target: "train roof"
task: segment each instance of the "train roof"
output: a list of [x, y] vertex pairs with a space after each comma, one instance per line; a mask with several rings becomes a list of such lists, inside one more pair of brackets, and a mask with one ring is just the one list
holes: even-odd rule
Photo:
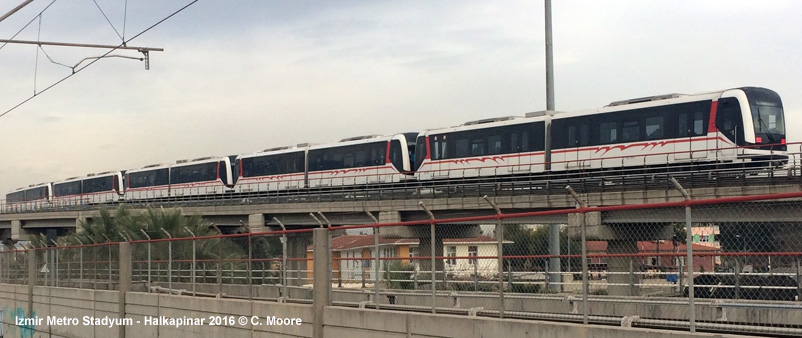
[[320, 144], [309, 147], [309, 150], [323, 149], [330, 148], [340, 147], [353, 145], [364, 144], [378, 142], [386, 142], [395, 139], [402, 139], [406, 141], [404, 134], [395, 134], [379, 136], [373, 136], [359, 137], [344, 139], [342, 141], [335, 143]]
[[128, 173], [133, 173], [146, 171], [157, 170], [168, 168], [171, 166], [168, 164], [150, 164], [152, 165], [147, 165], [140, 168], [132, 169], [125, 171]]
[[237, 156], [236, 159], [251, 158], [264, 156], [275, 155], [290, 153], [300, 152], [304, 152], [307, 146], [304, 144], [300, 144], [297, 146], [279, 147], [273, 148], [269, 148], [262, 151], [248, 154], [242, 154]]

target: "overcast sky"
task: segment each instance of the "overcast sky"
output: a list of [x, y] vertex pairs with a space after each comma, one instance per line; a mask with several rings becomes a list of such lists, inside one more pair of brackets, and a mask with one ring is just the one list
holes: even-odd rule
[[[165, 52], [151, 52], [151, 70], [145, 71], [143, 62], [118, 58], [103, 59], [0, 119], [0, 191], [2, 195], [21, 186], [102, 171], [127, 169], [195, 157], [249, 153], [272, 147], [308, 142], [325, 143], [352, 136], [413, 131], [455, 125], [482, 118], [516, 115], [545, 109], [545, 61], [543, 1], [201, 1], [130, 42], [131, 46], [162, 47]], [[761, 86], [775, 90], [783, 97], [790, 141], [802, 141], [802, 30], [800, 1], [557, 1], [553, 3], [556, 106], [561, 112], [595, 108], [616, 100], [668, 93], [695, 93], [744, 86]], [[129, 1], [125, 17], [124, 0], [97, 0], [119, 33], [115, 33], [93, 1], [57, 1], [15, 39], [119, 45], [125, 20], [126, 40], [183, 6], [189, 1]], [[0, 50], [0, 114], [72, 72], [48, 60], [72, 66], [84, 58], [102, 55], [107, 50], [46, 47], [39, 51], [32, 45], [7, 45]], [[9, 39], [52, 1], [38, 0], [0, 23], [0, 39]], [[0, 1], [0, 16], [23, 1]], [[118, 51], [112, 54], [139, 57], [135, 51]]]

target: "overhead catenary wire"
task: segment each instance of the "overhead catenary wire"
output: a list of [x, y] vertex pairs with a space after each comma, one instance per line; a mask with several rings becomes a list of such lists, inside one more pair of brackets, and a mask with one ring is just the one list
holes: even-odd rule
[[124, 38], [119, 32], [110, 20], [98, 3], [97, 0], [93, 0], [94, 3], [103, 16], [109, 24], [120, 39], [124, 42], [125, 40]]
[[111, 49], [104, 54], [98, 57], [84, 66], [73, 70], [73, 72], [48, 86], [37, 93], [35, 93], [14, 106], [0, 113], [0, 118], [4, 117], [4, 116], [30, 101], [40, 94], [41, 94], [62, 83], [68, 79], [102, 59], [106, 57], [119, 48], [126, 46], [127, 43], [135, 39], [166, 21], [196, 3], [199, 0], [194, 0], [180, 8], [169, 15], [163, 18], [136, 34], [132, 37], [124, 41], [119, 45]]
[[[52, 0], [50, 3], [35, 16], [19, 30], [9, 39], [13, 39], [17, 36], [23, 31], [32, 23], [43, 13], [51, 6], [56, 2], [56, 0]], [[1, 50], [8, 44], [7, 42], [0, 45], [0, 50]]]

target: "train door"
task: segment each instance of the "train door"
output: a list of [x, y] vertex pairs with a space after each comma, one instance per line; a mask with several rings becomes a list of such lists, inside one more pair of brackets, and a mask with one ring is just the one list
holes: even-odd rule
[[719, 161], [732, 161], [736, 159], [738, 154], [738, 150], [737, 145], [743, 145], [743, 124], [741, 121], [741, 111], [738, 99], [731, 97], [719, 99], [715, 123], [718, 130], [726, 139], [726, 142], [717, 138], [716, 156]]
[[709, 145], [704, 137], [707, 135], [705, 119], [705, 113], [700, 110], [689, 110], [678, 113], [677, 128], [677, 136], [680, 140], [674, 143], [674, 159], [680, 162], [685, 161], [699, 161], [707, 158]]
[[444, 159], [448, 158], [447, 139], [448, 135], [444, 134], [436, 135], [430, 136], [432, 147], [431, 165], [427, 168], [423, 168], [423, 170], [430, 170], [434, 179], [445, 179], [449, 178], [449, 171], [450, 167]]

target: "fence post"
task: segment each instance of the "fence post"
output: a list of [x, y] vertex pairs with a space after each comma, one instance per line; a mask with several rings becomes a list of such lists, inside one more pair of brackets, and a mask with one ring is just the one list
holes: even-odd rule
[[[379, 227], [374, 227], [374, 246], [376, 253], [376, 261], [375, 259], [377, 273], [375, 277], [374, 287], [375, 297], [375, 304], [377, 311], [380, 307], [379, 294], [379, 278], [378, 274], [380, 270], [378, 266], [379, 266], [380, 262], [379, 257], [380, 257], [379, 248]], [[363, 210], [374, 222], [374, 224], [378, 224], [378, 219], [371, 213], [367, 211], [364, 207]], [[390, 277], [391, 275], [388, 269], [388, 285], [390, 285]], [[364, 279], [363, 281], [363, 288], [364, 286]], [[338, 270], [342, 271], [341, 267], [340, 269]], [[340, 263], [340, 268], [341, 266], [342, 263]]]
[[[287, 241], [286, 228], [284, 224], [279, 220], [275, 217], [272, 219], [277, 222], [282, 229], [282, 236], [281, 240], [282, 246], [282, 256], [281, 273], [282, 277], [281, 281], [282, 285], [282, 296], [281, 298], [285, 299], [288, 297], [287, 292]], [[264, 264], [263, 266], [263, 281], [264, 279]]]
[[[431, 275], [431, 286], [432, 314], [436, 313], [436, 257], [436, 239], [435, 222], [434, 224], [435, 217], [433, 214], [421, 200], [418, 205], [429, 215], [430, 219], [430, 253]], [[445, 270], [444, 272], [444, 281], [445, 279]]]
[[145, 229], [139, 229], [148, 240], [147, 245], [147, 283], [149, 289], [151, 285], [151, 244], [150, 240], [151, 240], [150, 236], [143, 230]]
[[799, 256], [796, 256], [796, 300], [798, 301], [802, 301], [802, 279], [799, 279], [800, 275], [800, 270], [802, 270], [799, 265]]
[[[193, 296], [196, 296], [196, 266], [195, 268], [196, 262], [196, 238], [195, 240], [196, 235], [189, 228], [185, 226], [184, 229], [188, 231], [192, 236], [193, 237], [192, 242], [192, 263], [191, 270], [192, 288]], [[250, 250], [250, 246], [249, 244], [249, 248]]]
[[[119, 285], [118, 296], [119, 318], [126, 318], [125, 305], [126, 307], [126, 294], [130, 291], [132, 276], [131, 277], [132, 269], [131, 244], [128, 242], [119, 242]], [[119, 325], [119, 337], [124, 338], [126, 325]]]
[[551, 290], [550, 285], [550, 274], [549, 263], [550, 263], [549, 259], [545, 259], [544, 262], [544, 292], [547, 293]]
[[210, 225], [215, 228], [218, 232], [220, 236], [218, 243], [218, 250], [217, 279], [219, 291], [219, 297], [222, 297], [223, 293], [222, 280], [222, 263], [223, 259], [222, 250], [223, 238], [222, 236], [223, 234], [219, 227], [214, 224]]
[[482, 196], [489, 205], [496, 211], [496, 223], [495, 234], [497, 242], [497, 268], [500, 306], [499, 307], [499, 317], [504, 318], [505, 305], [504, 296], [504, 268], [503, 251], [504, 229], [501, 216], [502, 212], [496, 203], [486, 195]]
[[740, 273], [741, 269], [740, 264], [740, 260], [739, 262], [740, 257], [736, 256], [735, 261], [734, 278], [735, 276], [735, 299], [740, 299]]
[[633, 258], [629, 256], [629, 283], [630, 289], [629, 294], [631, 295], [635, 295], [635, 289], [634, 291], [635, 286], [634, 277], [635, 277], [634, 273]]
[[84, 246], [83, 248], [84, 243], [79, 239], [76, 236], [76, 239], [81, 246], [80, 245], [79, 258], [79, 288], [83, 288], [83, 252]]
[[331, 255], [329, 241], [329, 229], [317, 228], [313, 232], [313, 244], [314, 248], [313, 253], [313, 307], [314, 311], [313, 328], [313, 337], [318, 338], [323, 338], [323, 314], [325, 307], [331, 305], [331, 300], [329, 296], [331, 288], [330, 271], [331, 266], [330, 261]]
[[33, 297], [34, 287], [36, 283], [37, 275], [36, 253], [32, 244], [28, 251], [28, 302], [27, 315], [32, 318], [33, 310]]
[[[380, 274], [382, 270], [380, 267], [381, 262], [380, 261], [379, 234], [379, 228], [374, 226], [374, 249], [376, 254], [374, 268], [375, 273], [374, 278], [374, 288], [376, 309], [379, 309], [379, 305], [380, 301], [379, 296], [379, 290]], [[388, 273], [388, 280], [389, 278], [389, 271]]]
[[695, 322], [696, 318], [695, 309], [695, 300], [694, 277], [692, 239], [692, 223], [691, 206], [689, 203], [691, 200], [691, 196], [680, 184], [675, 178], [671, 177], [671, 181], [684, 197], [686, 202], [685, 211], [686, 241], [686, 247], [687, 257], [686, 262], [688, 278], [689, 300], [689, 320], [690, 332], [696, 332], [696, 326]]
[[[168, 284], [168, 294], [172, 296], [172, 289], [171, 285], [172, 279], [172, 240], [168, 240], [168, 266], [167, 270]], [[160, 230], [167, 235], [169, 239], [172, 239], [172, 236], [167, 231], [162, 228], [158, 229]]]
[[[579, 206], [579, 223], [581, 235], [582, 285], [582, 290], [583, 298], [582, 302], [583, 324], [589, 324], [588, 315], [588, 304], [589, 288], [588, 273], [587, 250], [586, 222], [585, 221], [585, 209], [587, 206], [583, 200], [579, 196], [573, 188], [569, 184], [566, 188], [575, 200]], [[568, 240], [570, 244], [570, 238]]]
[[53, 286], [58, 287], [59, 285], [59, 254], [58, 243], [51, 239], [51, 242], [56, 246], [53, 250], [54, 270], [54, 281]]

